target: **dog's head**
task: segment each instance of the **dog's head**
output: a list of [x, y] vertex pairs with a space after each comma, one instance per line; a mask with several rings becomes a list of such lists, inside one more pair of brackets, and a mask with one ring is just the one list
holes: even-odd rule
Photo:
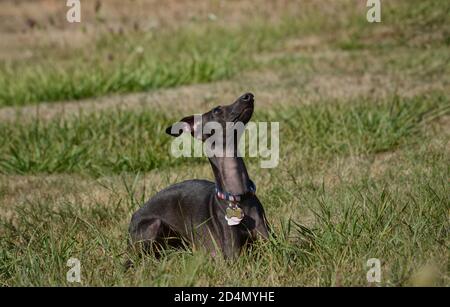
[[224, 145], [227, 137], [227, 126], [240, 124], [244, 126], [249, 122], [252, 116], [254, 108], [254, 95], [250, 93], [246, 93], [238, 98], [234, 103], [224, 106], [218, 106], [203, 114], [187, 116], [182, 119], [178, 122], [172, 125], [166, 129], [166, 133], [175, 137], [180, 136], [183, 132], [187, 132], [199, 140], [206, 141], [210, 136], [214, 134], [219, 127], [222, 128]]

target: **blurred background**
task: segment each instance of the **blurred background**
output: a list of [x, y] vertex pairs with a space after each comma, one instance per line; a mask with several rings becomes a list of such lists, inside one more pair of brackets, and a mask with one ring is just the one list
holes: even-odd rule
[[[0, 0], [0, 285], [72, 285], [66, 279], [66, 260], [76, 256], [82, 263], [82, 285], [223, 286], [324, 286], [375, 285], [366, 279], [368, 258], [379, 258], [382, 265], [382, 286], [449, 285], [449, 233], [450, 115], [450, 0], [381, 0], [381, 23], [369, 23], [366, 16], [369, 9], [364, 0], [257, 0], [81, 0], [81, 23], [68, 23], [66, 0]], [[133, 255], [136, 267], [126, 273], [122, 268], [130, 215], [155, 193], [170, 184], [192, 178], [214, 178], [205, 158], [173, 158], [169, 154], [172, 139], [163, 133], [166, 127], [183, 117], [222, 104], [228, 104], [248, 90], [255, 94], [256, 103], [253, 121], [280, 122], [280, 163], [275, 169], [261, 169], [258, 158], [246, 158], [247, 167], [278, 238], [256, 246], [252, 253], [236, 260], [231, 271], [228, 264], [190, 251], [168, 251], [161, 260]]]
[[[2, 0], [0, 15], [0, 106], [19, 105], [49, 101], [78, 99], [120, 92], [134, 92], [195, 83], [202, 83], [225, 79], [250, 70], [254, 71], [281, 65], [296, 65], [300, 62], [314, 62], [307, 68], [320, 71], [317, 65], [334, 66], [325, 68], [332, 72], [348, 69], [335, 80], [334, 88], [339, 91], [349, 83], [368, 81], [361, 86], [388, 87], [406, 91], [411, 90], [405, 83], [407, 78], [418, 78], [417, 72], [431, 83], [435, 71], [446, 69], [435, 62], [417, 71], [405, 70], [399, 75], [398, 70], [427, 61], [423, 52], [449, 45], [448, 6], [446, 1], [383, 1], [382, 6], [382, 23], [368, 23], [366, 1], [357, 0], [321, 1], [221, 1], [217, 0], [203, 1], [166, 1], [140, 0], [118, 1], [85, 0], [81, 2], [81, 23], [69, 23], [66, 19], [68, 8], [62, 0], [18, 1]], [[348, 63], [340, 64], [344, 55], [355, 56], [358, 50], [365, 58], [365, 67], [348, 67]], [[390, 82], [377, 78], [380, 69], [395, 79]], [[305, 71], [299, 75], [301, 86], [310, 81]], [[326, 81], [315, 80], [318, 93], [326, 86]], [[434, 56], [445, 63], [447, 51]], [[381, 53], [384, 59], [370, 61]], [[360, 74], [356, 80], [345, 80], [356, 74]], [[408, 52], [407, 56], [391, 54]]]

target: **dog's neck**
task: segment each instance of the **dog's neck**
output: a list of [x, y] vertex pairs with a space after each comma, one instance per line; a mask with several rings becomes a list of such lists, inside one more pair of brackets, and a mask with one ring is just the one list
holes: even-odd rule
[[240, 195], [248, 192], [251, 182], [244, 162], [242, 157], [233, 156], [235, 157], [213, 157], [209, 158], [213, 171], [215, 177], [216, 185], [219, 190], [227, 192], [236, 195]]

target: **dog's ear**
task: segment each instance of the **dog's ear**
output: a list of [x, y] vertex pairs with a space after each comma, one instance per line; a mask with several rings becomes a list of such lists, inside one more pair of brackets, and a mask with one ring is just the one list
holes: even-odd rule
[[192, 134], [193, 136], [197, 116], [192, 115], [182, 119], [178, 122], [170, 126], [165, 130], [167, 134], [176, 137], [180, 136], [183, 132], [188, 132]]

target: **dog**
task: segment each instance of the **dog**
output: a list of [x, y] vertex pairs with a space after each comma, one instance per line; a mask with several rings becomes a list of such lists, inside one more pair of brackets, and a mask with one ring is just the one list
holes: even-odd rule
[[[215, 146], [216, 154], [208, 157], [215, 178], [214, 182], [196, 179], [186, 181], [174, 184], [160, 191], [133, 214], [129, 227], [129, 233], [132, 246], [138, 246], [146, 251], [151, 250], [156, 253], [162, 248], [182, 246], [187, 243], [204, 249], [213, 255], [221, 253], [225, 259], [235, 258], [240, 254], [243, 248], [260, 238], [265, 239], [269, 238], [269, 228], [263, 207], [256, 195], [256, 187], [249, 177], [244, 161], [238, 154], [237, 142], [240, 135], [233, 139], [229, 133], [224, 133]], [[170, 126], [165, 130], [169, 135], [177, 137], [184, 133], [188, 133], [205, 143], [214, 135], [205, 129], [208, 123], [214, 123], [225, 132], [227, 123], [246, 125], [251, 119], [254, 109], [254, 94], [246, 93], [238, 98], [234, 103], [226, 106], [218, 106], [200, 116], [193, 115], [185, 117], [175, 125]]]

